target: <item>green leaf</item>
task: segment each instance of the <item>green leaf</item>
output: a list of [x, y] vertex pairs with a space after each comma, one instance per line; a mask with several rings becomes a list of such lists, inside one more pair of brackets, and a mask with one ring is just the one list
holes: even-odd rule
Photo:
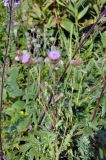
[[58, 4], [62, 5], [60, 6], [65, 6], [60, 0], [56, 0]]
[[89, 6], [85, 7], [78, 15], [78, 20], [79, 20], [87, 13]]
[[35, 148], [34, 147], [30, 149], [27, 155], [28, 155], [29, 160], [33, 160], [36, 155], [35, 152]]
[[102, 108], [102, 116], [101, 114], [102, 117], [105, 116], [106, 112], [106, 96], [103, 97]]
[[55, 26], [55, 18], [56, 17], [52, 16], [48, 19], [47, 27], [50, 28]]
[[20, 153], [21, 151], [24, 155], [31, 147], [29, 143], [27, 143], [21, 146], [20, 147]]
[[73, 27], [73, 23], [71, 22], [72, 21], [67, 18], [64, 18], [61, 22], [60, 24], [61, 26], [62, 27], [69, 32], [70, 32], [72, 27]]
[[51, 6], [53, 2], [53, 1], [48, 0], [44, 3], [43, 12], [49, 8], [49, 6]]
[[36, 3], [35, 2], [33, 6], [33, 10], [34, 12], [36, 16], [37, 14], [37, 17], [41, 18], [42, 14], [42, 12], [38, 4]]
[[101, 41], [102, 43], [104, 48], [106, 48], [106, 32], [105, 30], [102, 34], [101, 32]]
[[7, 88], [6, 88], [10, 97], [14, 98], [22, 96], [22, 94], [23, 94], [21, 89], [20, 89], [18, 84], [17, 81], [17, 80], [19, 69], [15, 66], [11, 69], [10, 74], [10, 75], [7, 82]]
[[20, 122], [17, 127], [18, 131], [18, 132], [22, 132], [26, 130], [29, 123], [29, 118], [25, 118], [24, 120], [20, 121]]
[[25, 103], [22, 101], [16, 101], [12, 106], [12, 108], [16, 110], [20, 110], [24, 109]]

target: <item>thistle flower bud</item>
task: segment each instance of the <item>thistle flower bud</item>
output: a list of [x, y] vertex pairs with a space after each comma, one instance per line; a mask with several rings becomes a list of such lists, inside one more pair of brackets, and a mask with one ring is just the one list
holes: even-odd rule
[[50, 60], [47, 56], [44, 60], [45, 64], [51, 63], [50, 62]]
[[78, 66], [82, 64], [83, 64], [83, 62], [81, 58], [80, 59], [72, 60], [70, 60], [70, 64], [74, 66]]

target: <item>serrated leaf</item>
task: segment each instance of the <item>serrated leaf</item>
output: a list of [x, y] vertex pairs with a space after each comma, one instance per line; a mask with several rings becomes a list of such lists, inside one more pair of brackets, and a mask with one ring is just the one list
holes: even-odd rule
[[29, 160], [33, 160], [34, 159], [36, 155], [35, 148], [31, 148], [28, 153], [27, 155], [28, 155]]
[[29, 143], [27, 143], [25, 144], [20, 146], [20, 153], [21, 151], [24, 155], [31, 147]]

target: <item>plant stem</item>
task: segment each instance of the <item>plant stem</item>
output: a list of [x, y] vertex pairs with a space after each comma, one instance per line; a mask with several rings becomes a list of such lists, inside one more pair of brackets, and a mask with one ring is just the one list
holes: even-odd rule
[[98, 98], [96, 107], [93, 112], [91, 119], [92, 122], [96, 117], [96, 115], [98, 111], [100, 104], [101, 101], [104, 95], [104, 91], [106, 88], [106, 74], [105, 76], [103, 86], [101, 90], [99, 98]]
[[5, 73], [6, 61], [7, 56], [9, 47], [10, 37], [11, 28], [12, 18], [12, 10], [13, 0], [10, 0], [9, 5], [9, 22], [7, 36], [6, 45], [4, 58], [3, 65], [2, 77], [0, 78], [2, 78], [1, 83], [1, 88], [0, 103], [0, 160], [3, 160], [3, 154], [2, 139], [2, 117], [3, 103], [3, 98], [4, 84], [4, 77]]

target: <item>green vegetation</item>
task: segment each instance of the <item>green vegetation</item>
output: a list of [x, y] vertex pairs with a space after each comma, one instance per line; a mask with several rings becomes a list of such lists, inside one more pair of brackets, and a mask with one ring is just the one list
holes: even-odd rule
[[[11, 17], [12, 19], [10, 37], [9, 35], [10, 41], [6, 60], [6, 64], [4, 78], [3, 103], [2, 120], [2, 135], [3, 151], [6, 159], [9, 160], [106, 160], [106, 91], [106, 25], [106, 13], [102, 13], [106, 6], [106, 0], [21, 0], [19, 5], [13, 8]], [[2, 0], [0, 0], [0, 81], [0, 87], [2, 84], [2, 72], [5, 54], [8, 29], [9, 25], [10, 25], [9, 8], [4, 6]], [[60, 57], [56, 60], [50, 59], [49, 54], [52, 51], [59, 51]], [[30, 55], [30, 56], [24, 59], [25, 54]], [[92, 27], [92, 33], [89, 32]], [[42, 112], [44, 116], [42, 120]], [[97, 22], [97, 20], [100, 15], [100, 18]]]

